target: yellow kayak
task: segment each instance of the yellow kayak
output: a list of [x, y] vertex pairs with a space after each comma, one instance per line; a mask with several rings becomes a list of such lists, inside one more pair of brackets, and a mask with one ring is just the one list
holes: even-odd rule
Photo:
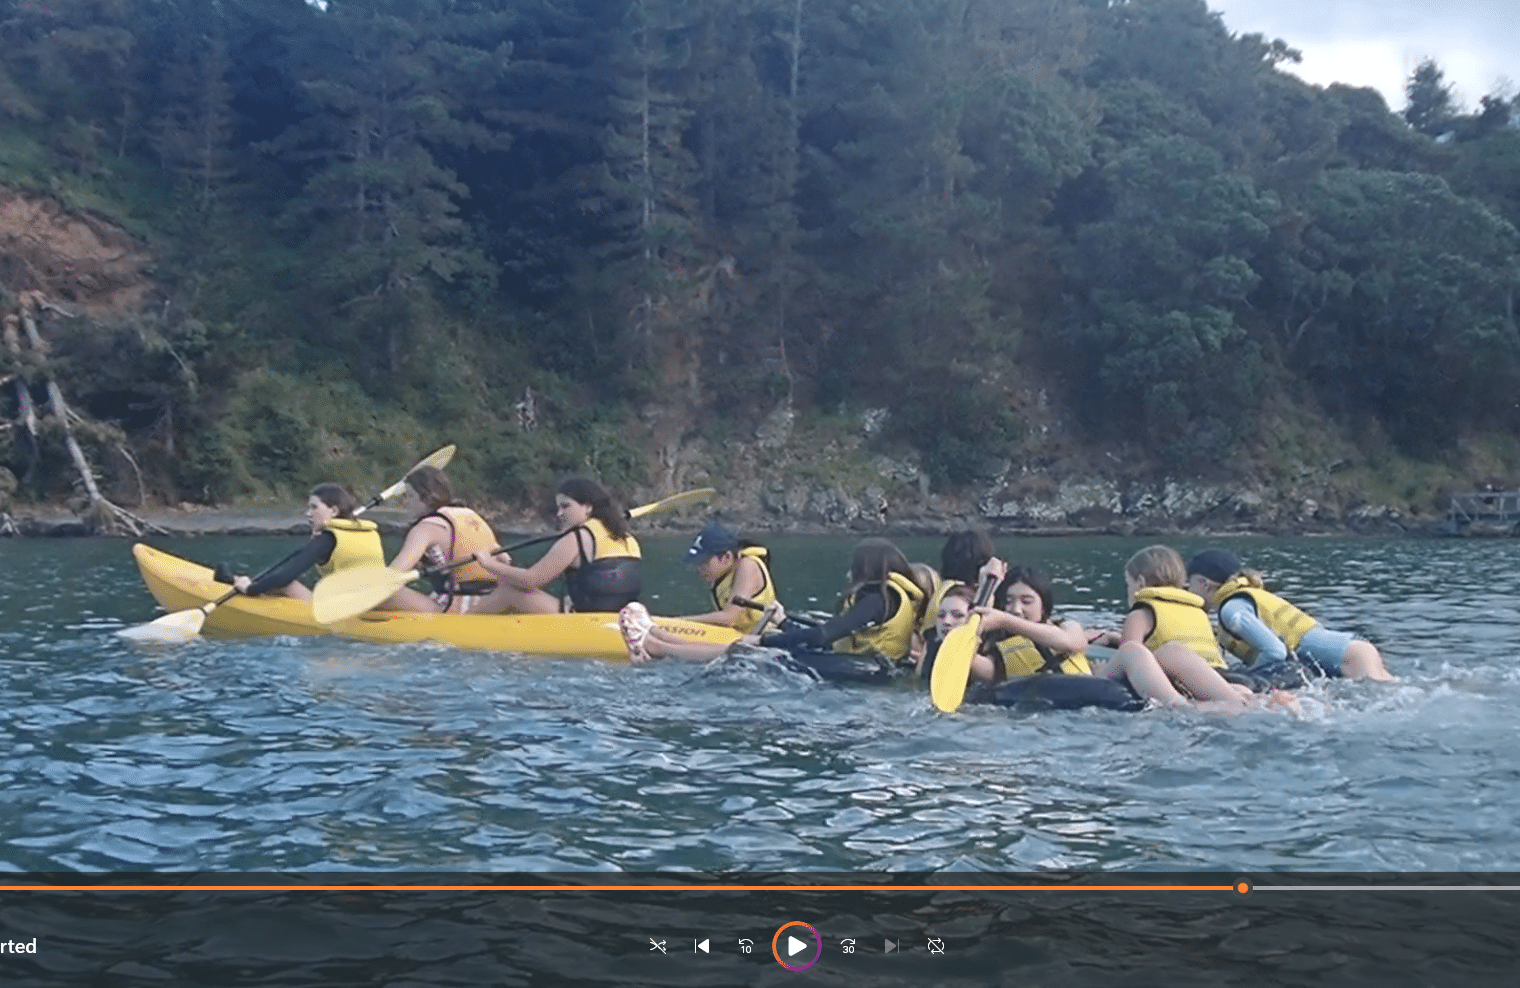
[[[212, 611], [206, 619], [205, 632], [230, 637], [277, 635], [329, 635], [375, 643], [441, 642], [463, 648], [511, 651], [555, 657], [582, 657], [626, 662], [627, 656], [614, 613], [481, 615], [372, 611], [328, 627], [313, 620], [310, 602], [274, 595], [258, 597], [235, 596]], [[229, 587], [214, 581], [211, 569], [140, 543], [132, 549], [147, 589], [167, 612], [195, 608], [224, 596]], [[658, 626], [689, 641], [726, 645], [740, 637], [735, 629], [669, 618], [655, 618]]]

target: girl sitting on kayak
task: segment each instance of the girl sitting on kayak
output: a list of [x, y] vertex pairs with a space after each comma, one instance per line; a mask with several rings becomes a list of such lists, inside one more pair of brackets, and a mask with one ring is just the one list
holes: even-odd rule
[[[448, 477], [436, 467], [420, 467], [406, 477], [405, 507], [415, 519], [398, 553], [388, 566], [395, 571], [410, 571], [421, 565], [437, 567], [480, 550], [491, 551], [500, 546], [489, 524], [480, 515], [457, 500]], [[432, 596], [404, 586], [378, 607], [393, 610], [464, 613], [479, 596], [496, 587], [497, 580], [483, 565], [473, 561], [437, 576]]]
[[337, 483], [322, 483], [313, 488], [309, 496], [305, 513], [312, 535], [308, 543], [254, 580], [242, 574], [233, 578], [233, 587], [246, 596], [257, 596], [275, 591], [289, 597], [310, 600], [313, 593], [298, 578], [314, 565], [322, 576], [346, 569], [371, 566], [384, 566], [383, 551], [375, 522], [353, 517], [359, 504], [346, 488]]
[[1312, 617], [1279, 596], [1265, 589], [1260, 572], [1243, 568], [1238, 557], [1228, 550], [1213, 548], [1200, 552], [1188, 564], [1188, 590], [1204, 599], [1206, 610], [1217, 612], [1221, 638], [1226, 648], [1245, 662], [1252, 673], [1271, 677], [1294, 655], [1318, 667], [1326, 676], [1393, 681], [1375, 645], [1345, 632], [1329, 630]]
[[[557, 519], [564, 533], [536, 563], [525, 569], [511, 565], [510, 555], [492, 549], [474, 552], [475, 560], [498, 581], [497, 589], [479, 599], [471, 613], [516, 612], [532, 613], [583, 612], [615, 612], [638, 597], [641, 591], [641, 552], [639, 544], [629, 530], [626, 515], [601, 485], [585, 477], [571, 477], [561, 482], [555, 497]], [[563, 575], [567, 597], [563, 603], [542, 588]]]
[[[1227, 682], [1220, 673], [1225, 667], [1200, 597], [1184, 589], [1186, 573], [1181, 557], [1169, 547], [1157, 545], [1140, 550], [1126, 564], [1124, 573], [1130, 609], [1119, 633], [1105, 632], [1093, 637], [1093, 643], [1118, 646], [1114, 656], [1093, 669], [1095, 675], [1127, 680], [1136, 693], [1170, 707], [1195, 706], [1199, 708], [1237, 712], [1255, 703], [1249, 690]], [[1270, 700], [1275, 703], [1292, 703], [1291, 696], [1274, 690]]]
[[[819, 625], [746, 637], [740, 641], [788, 651], [811, 666], [844, 666], [850, 663], [828, 662], [830, 656], [879, 656], [889, 663], [900, 663], [908, 657], [920, 610], [929, 593], [914, 580], [910, 564], [895, 544], [880, 538], [867, 538], [857, 545], [852, 556], [849, 587], [841, 598], [840, 613]], [[652, 620], [643, 606], [628, 606], [620, 613], [619, 624], [633, 662], [670, 657], [704, 662], [720, 656], [725, 648], [667, 641], [665, 636], [651, 637]], [[879, 672], [879, 660], [872, 659], [859, 662], [861, 668], [874, 664]]]

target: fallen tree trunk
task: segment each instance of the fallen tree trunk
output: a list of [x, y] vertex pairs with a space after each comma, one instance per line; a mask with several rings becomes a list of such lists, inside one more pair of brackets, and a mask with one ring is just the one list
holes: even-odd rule
[[[18, 371], [7, 381], [13, 385], [18, 404], [18, 415], [15, 424], [26, 434], [32, 458], [21, 478], [24, 483], [30, 476], [40, 456], [37, 416], [27, 377]], [[6, 315], [3, 322], [3, 333], [6, 349], [20, 364], [23, 358], [18, 328], [20, 319], [14, 314]]]
[[[168, 535], [167, 531], [114, 504], [102, 495], [93, 470], [78, 441], [74, 425], [76, 420], [84, 424], [88, 421], [68, 407], [60, 387], [51, 374], [44, 373], [49, 413], [62, 429], [65, 445], [87, 498], [85, 510], [80, 512], [82, 519], [91, 530], [98, 534], [126, 534], [139, 537], [149, 531]], [[20, 320], [28, 343], [39, 358], [47, 354], [46, 346], [37, 328], [35, 312], [46, 304], [36, 292], [22, 294]]]

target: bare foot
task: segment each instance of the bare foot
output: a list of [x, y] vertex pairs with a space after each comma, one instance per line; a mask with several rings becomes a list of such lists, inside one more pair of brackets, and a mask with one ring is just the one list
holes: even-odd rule
[[1267, 697], [1268, 705], [1280, 706], [1290, 708], [1296, 708], [1297, 704], [1297, 699], [1291, 692], [1278, 689], [1274, 689], [1269, 692]]

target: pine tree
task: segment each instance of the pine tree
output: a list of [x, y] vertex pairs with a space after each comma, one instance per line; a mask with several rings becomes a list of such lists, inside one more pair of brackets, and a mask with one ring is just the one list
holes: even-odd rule
[[1431, 137], [1438, 136], [1449, 128], [1455, 114], [1455, 102], [1451, 87], [1444, 80], [1444, 74], [1435, 61], [1428, 58], [1419, 64], [1406, 85], [1406, 105], [1402, 116], [1414, 129]]
[[446, 0], [332, 0], [316, 20], [297, 71], [311, 114], [271, 145], [288, 161], [308, 170], [303, 192], [292, 204], [289, 218], [304, 232], [313, 269], [336, 309], [353, 312], [380, 335], [387, 370], [394, 375], [402, 369], [404, 329], [416, 316], [415, 303], [427, 296], [433, 286], [483, 268], [479, 253], [464, 244], [458, 203], [469, 191], [434, 155], [438, 147], [494, 147], [504, 138], [470, 113], [470, 99], [493, 86], [505, 67], [508, 49], [480, 47], [471, 37], [482, 22]]
[[151, 125], [152, 141], [162, 167], [185, 176], [194, 190], [197, 211], [205, 216], [222, 184], [232, 176], [231, 153], [233, 122], [228, 74], [230, 66], [226, 42], [215, 23], [210, 25], [214, 33], [177, 32], [158, 92], [162, 109]]

